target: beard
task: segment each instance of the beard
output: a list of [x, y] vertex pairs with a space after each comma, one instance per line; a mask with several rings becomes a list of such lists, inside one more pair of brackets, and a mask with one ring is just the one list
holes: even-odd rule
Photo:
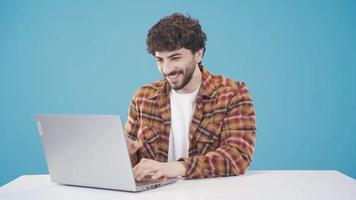
[[[169, 83], [172, 88], [177, 91], [178, 90], [182, 89], [189, 83], [193, 76], [196, 67], [196, 63], [192, 58], [192, 61], [187, 64], [183, 70], [179, 69], [180, 70], [175, 70], [168, 74], [163, 74], [165, 78]], [[175, 84], [170, 82], [168, 76], [180, 75], [181, 73], [183, 76], [181, 80]]]

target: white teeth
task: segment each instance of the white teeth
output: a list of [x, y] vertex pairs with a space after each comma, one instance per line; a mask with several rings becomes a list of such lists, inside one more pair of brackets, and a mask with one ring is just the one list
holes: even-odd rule
[[177, 73], [173, 75], [169, 75], [168, 77], [172, 79], [177, 78], [179, 75], [179, 73]]

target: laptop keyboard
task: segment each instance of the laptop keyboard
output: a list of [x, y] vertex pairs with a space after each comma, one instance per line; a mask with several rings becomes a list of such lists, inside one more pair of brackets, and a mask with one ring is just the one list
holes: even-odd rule
[[139, 186], [149, 185], [152, 184], [159, 183], [163, 181], [163, 179], [159, 179], [157, 180], [152, 180], [142, 181], [136, 182], [136, 185]]

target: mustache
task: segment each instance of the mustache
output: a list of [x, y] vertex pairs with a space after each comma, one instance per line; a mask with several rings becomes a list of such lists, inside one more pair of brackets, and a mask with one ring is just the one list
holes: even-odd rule
[[175, 70], [167, 74], [163, 73], [163, 75], [167, 77], [168, 76], [173, 76], [179, 73], [183, 73], [183, 70]]

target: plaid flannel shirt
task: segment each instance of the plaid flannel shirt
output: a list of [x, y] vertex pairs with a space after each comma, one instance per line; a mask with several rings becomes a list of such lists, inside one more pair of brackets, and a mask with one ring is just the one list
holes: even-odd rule
[[[180, 158], [179, 161], [183, 161], [186, 169], [185, 179], [189, 179], [222, 176], [238, 175], [244, 174], [247, 168], [251, 163], [255, 145], [255, 135], [256, 131], [255, 112], [251, 97], [245, 84], [241, 82], [237, 82], [224, 77], [210, 74], [205, 68], [201, 68], [202, 72], [202, 83], [196, 99], [196, 103], [189, 132], [189, 157]], [[141, 147], [134, 156], [130, 157], [133, 166], [139, 162], [141, 158], [148, 158], [163, 162], [167, 162], [168, 156], [170, 128], [171, 123], [170, 92], [170, 87], [168, 81], [163, 80], [141, 87], [135, 94], [129, 107], [128, 118], [125, 128], [126, 135], [135, 140], [139, 140]]]

